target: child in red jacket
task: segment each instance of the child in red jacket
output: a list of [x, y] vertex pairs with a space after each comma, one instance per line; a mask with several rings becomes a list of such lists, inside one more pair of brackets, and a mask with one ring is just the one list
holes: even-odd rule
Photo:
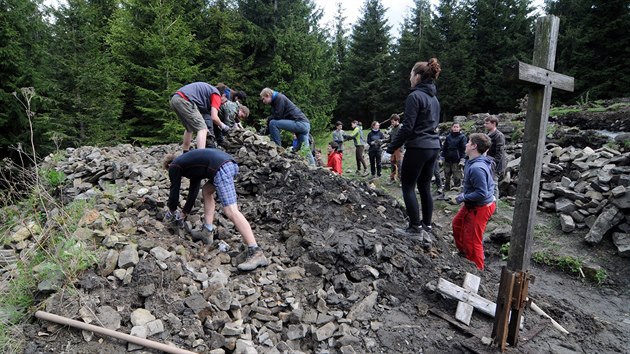
[[335, 173], [341, 175], [342, 173], [342, 153], [338, 151], [339, 145], [335, 142], [330, 142], [328, 145], [328, 161], [327, 168], [331, 169]]

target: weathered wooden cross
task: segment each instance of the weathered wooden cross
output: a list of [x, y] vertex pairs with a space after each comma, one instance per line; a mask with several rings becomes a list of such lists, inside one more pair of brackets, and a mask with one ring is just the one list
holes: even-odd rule
[[[519, 61], [506, 70], [507, 78], [530, 86], [521, 159], [509, 251], [507, 266], [502, 272], [501, 285], [497, 299], [497, 309], [492, 336], [495, 342], [504, 350], [506, 339], [513, 346], [517, 345], [519, 326], [523, 310], [526, 304], [529, 276], [528, 271], [530, 260], [536, 211], [537, 207], [548, 116], [550, 107], [552, 89], [555, 88], [573, 92], [574, 78], [554, 72], [556, 48], [559, 29], [559, 18], [554, 16], [546, 16], [538, 19], [536, 25], [535, 43], [532, 66]], [[505, 330], [509, 320], [509, 331]]]

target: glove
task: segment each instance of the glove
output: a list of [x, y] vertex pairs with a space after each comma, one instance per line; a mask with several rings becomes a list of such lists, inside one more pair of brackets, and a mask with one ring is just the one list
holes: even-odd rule
[[462, 193], [458, 195], [457, 195], [455, 199], [456, 203], [459, 204], [463, 202], [464, 200], [464, 194]]
[[444, 162], [444, 158], [440, 158], [438, 161], [438, 165], [441, 166], [443, 166]]
[[395, 149], [388, 145], [386, 149], [386, 152], [389, 154], [393, 154], [395, 150]]
[[464, 167], [465, 165], [465, 159], [461, 158], [463, 159], [460, 159], [459, 164], [459, 166]]
[[230, 132], [231, 128], [226, 124], [225, 123], [221, 129], [224, 134], [226, 134]]

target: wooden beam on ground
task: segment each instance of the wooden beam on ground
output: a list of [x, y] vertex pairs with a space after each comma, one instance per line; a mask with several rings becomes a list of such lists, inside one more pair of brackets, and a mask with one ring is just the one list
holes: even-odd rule
[[495, 303], [484, 298], [472, 291], [456, 285], [440, 277], [438, 281], [437, 291], [444, 295], [451, 297], [459, 301], [467, 303], [486, 315], [493, 317], [495, 316], [496, 307]]
[[[472, 315], [474, 307], [468, 303], [459, 301], [457, 306], [455, 318], [460, 321], [469, 326]], [[467, 273], [464, 280], [463, 287], [464, 289], [468, 290], [472, 293], [477, 294], [480, 283], [480, 278], [477, 276], [470, 273]]]

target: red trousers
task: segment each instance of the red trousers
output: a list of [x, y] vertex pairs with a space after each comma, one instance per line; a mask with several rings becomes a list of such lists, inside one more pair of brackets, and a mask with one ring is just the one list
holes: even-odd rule
[[483, 206], [475, 207], [468, 207], [464, 204], [452, 221], [452, 227], [455, 244], [458, 250], [463, 253], [465, 257], [475, 263], [478, 269], [483, 270], [484, 266], [483, 235], [489, 219], [496, 209], [496, 203], [492, 202]]

